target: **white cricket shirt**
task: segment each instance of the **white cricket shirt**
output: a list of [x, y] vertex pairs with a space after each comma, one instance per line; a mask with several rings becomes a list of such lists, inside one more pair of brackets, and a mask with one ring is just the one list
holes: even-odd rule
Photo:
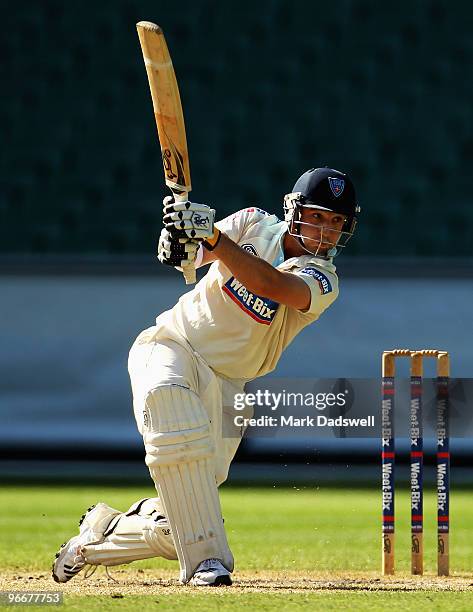
[[200, 354], [214, 371], [228, 378], [250, 380], [266, 374], [274, 369], [283, 351], [298, 333], [309, 324], [317, 320], [324, 310], [330, 306], [338, 296], [338, 280], [333, 262], [309, 255], [284, 260], [282, 240], [287, 230], [287, 223], [257, 208], [247, 208], [232, 215], [217, 223], [217, 227], [243, 248], [267, 261], [279, 269], [297, 274], [310, 286], [312, 299], [309, 310], [304, 312], [255, 294], [245, 288], [223, 263], [216, 261], [212, 263], [207, 273], [191, 291], [183, 295], [173, 309], [163, 314], [157, 322], [166, 325], [170, 332], [186, 339], [195, 351]]

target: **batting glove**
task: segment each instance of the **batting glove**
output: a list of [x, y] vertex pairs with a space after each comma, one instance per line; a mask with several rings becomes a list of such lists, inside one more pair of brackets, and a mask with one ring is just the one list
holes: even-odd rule
[[160, 235], [158, 245], [158, 251], [157, 255], [160, 262], [166, 265], [177, 267], [184, 267], [190, 263], [195, 262], [197, 254], [201, 241], [197, 240], [193, 240], [186, 238], [174, 238], [167, 229], [163, 228]]
[[164, 215], [163, 222], [165, 227], [174, 238], [178, 238], [198, 240], [208, 240], [214, 237], [214, 230], [215, 210], [206, 205], [189, 202], [175, 202], [173, 196], [168, 196], [163, 200], [164, 210]]

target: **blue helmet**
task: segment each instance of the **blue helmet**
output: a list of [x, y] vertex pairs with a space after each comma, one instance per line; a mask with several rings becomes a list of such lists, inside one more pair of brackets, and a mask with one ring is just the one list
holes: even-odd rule
[[327, 252], [327, 256], [332, 257], [338, 254], [354, 233], [357, 221], [357, 214], [361, 210], [356, 201], [356, 196], [354, 186], [349, 176], [337, 170], [326, 168], [312, 168], [301, 175], [294, 185], [293, 191], [285, 196], [284, 203], [285, 219], [289, 226], [289, 233], [297, 238], [303, 248], [310, 253], [303, 243], [304, 236], [301, 232], [301, 217], [303, 208], [319, 209], [344, 215], [345, 219], [338, 240]]

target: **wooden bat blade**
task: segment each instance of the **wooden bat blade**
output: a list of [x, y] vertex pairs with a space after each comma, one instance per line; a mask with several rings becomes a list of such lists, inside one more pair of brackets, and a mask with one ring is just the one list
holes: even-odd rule
[[160, 27], [148, 21], [140, 21], [137, 25], [137, 29], [147, 73], [161, 148], [165, 178], [165, 182], [180, 199], [187, 199], [187, 194], [191, 189], [190, 169], [184, 120], [177, 81], [164, 35]]
[[[140, 21], [137, 25], [137, 29], [149, 83], [161, 149], [166, 184], [173, 192], [176, 200], [187, 201], [188, 193], [191, 189], [190, 169], [184, 120], [179, 92], [175, 74], [167, 45], [161, 28], [152, 22]], [[196, 276], [194, 264], [190, 262], [185, 266], [181, 266], [187, 284], [192, 284], [196, 282]]]

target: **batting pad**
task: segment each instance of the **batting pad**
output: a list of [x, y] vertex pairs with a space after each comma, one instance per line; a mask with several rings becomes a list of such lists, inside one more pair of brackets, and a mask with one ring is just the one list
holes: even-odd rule
[[127, 513], [120, 513], [103, 534], [100, 543], [90, 544], [82, 548], [82, 552], [87, 563], [94, 565], [113, 566], [158, 556], [173, 560], [177, 559], [175, 549], [167, 519], [163, 515], [162, 507], [158, 498], [140, 500], [131, 506]]
[[218, 558], [228, 570], [232, 572], [234, 563], [224, 529], [215, 475], [214, 445], [210, 435], [210, 423], [204, 407], [196, 393], [175, 384], [156, 388], [149, 392], [145, 404], [145, 425], [143, 434], [146, 452], [146, 461], [164, 507], [172, 532], [181, 569], [180, 580], [185, 583], [191, 578], [197, 567], [202, 561], [211, 558]]

